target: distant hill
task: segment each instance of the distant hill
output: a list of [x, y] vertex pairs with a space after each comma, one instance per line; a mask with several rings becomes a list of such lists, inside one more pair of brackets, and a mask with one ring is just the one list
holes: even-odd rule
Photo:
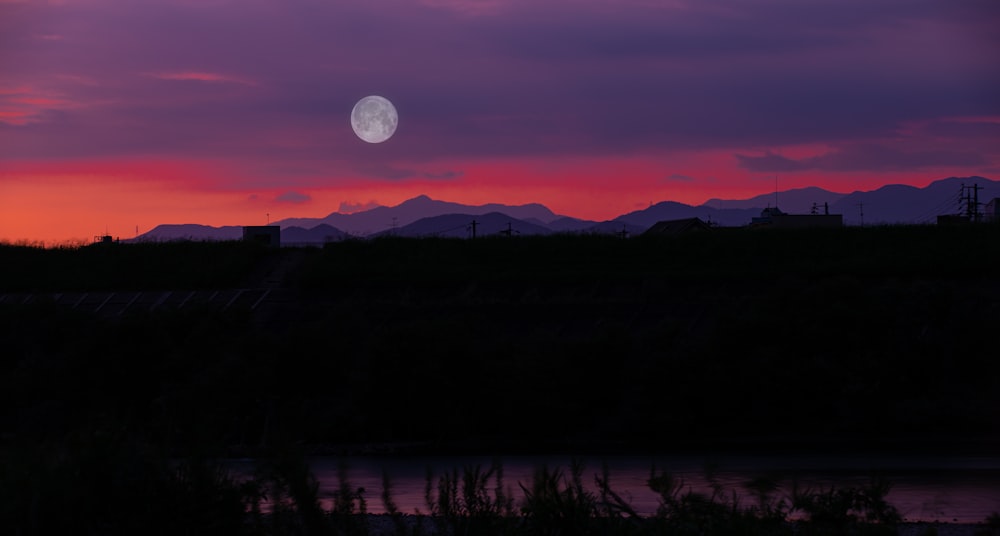
[[772, 193], [762, 194], [749, 199], [741, 200], [723, 200], [715, 198], [708, 200], [702, 205], [720, 210], [725, 209], [754, 209], [759, 210], [763, 208], [776, 206], [788, 213], [809, 213], [814, 204], [821, 206], [825, 203], [833, 204], [845, 196], [846, 194], [832, 192], [818, 187], [807, 187], [803, 188], [781, 191], [776, 194]]
[[978, 194], [979, 202], [984, 205], [990, 200], [1000, 196], [1000, 181], [995, 181], [982, 177], [975, 176], [962, 178], [956, 177], [938, 180], [923, 188], [901, 185], [887, 185], [873, 191], [865, 192], [857, 191], [847, 195], [831, 205], [831, 210], [844, 215], [845, 223], [855, 225], [862, 223], [862, 210], [864, 224], [900, 223], [909, 224], [935, 223], [937, 215], [964, 213], [965, 205], [960, 199], [963, 185], [968, 186], [975, 185], [981, 187]]
[[[821, 211], [824, 203], [828, 203], [830, 214], [842, 214], [846, 225], [873, 224], [914, 224], [935, 223], [937, 215], [959, 213], [965, 209], [959, 199], [962, 185], [979, 185], [979, 202], [984, 205], [991, 199], [1000, 197], [1000, 182], [977, 176], [940, 179], [923, 188], [902, 185], [887, 185], [869, 192], [856, 191], [849, 194], [840, 194], [817, 188], [805, 188], [777, 193], [778, 207], [791, 214], [808, 214], [815, 202]], [[724, 226], [745, 226], [766, 207], [775, 205], [775, 194], [767, 194], [744, 200], [729, 201], [713, 199], [698, 207], [670, 201], [658, 203], [648, 208], [619, 216], [615, 220], [649, 228], [658, 221], [697, 217]]]
[[553, 232], [574, 232], [587, 230], [589, 228], [594, 226], [597, 222], [569, 217], [564, 217], [549, 221], [548, 226]]
[[[673, 201], [664, 201], [604, 222], [589, 221], [556, 214], [539, 203], [516, 205], [489, 204], [474, 206], [435, 200], [423, 194], [392, 207], [382, 206], [352, 214], [332, 213], [323, 218], [290, 218], [273, 223], [283, 229], [282, 243], [323, 243], [349, 236], [366, 237], [394, 233], [401, 236], [467, 236], [466, 226], [474, 218], [486, 226], [477, 228], [477, 235], [484, 236], [506, 230], [508, 220], [513, 230], [525, 235], [570, 232], [639, 234], [660, 221], [696, 217], [720, 226], [738, 227], [746, 225], [765, 208], [776, 206], [791, 214], [806, 214], [816, 205], [821, 211], [826, 203], [831, 214], [842, 214], [847, 225], [933, 223], [938, 215], [963, 212], [964, 205], [959, 198], [963, 186], [979, 185], [979, 202], [984, 205], [991, 199], [1000, 197], [1000, 181], [975, 176], [940, 179], [923, 188], [901, 185], [887, 185], [872, 191], [856, 191], [848, 194], [831, 192], [815, 186], [765, 194], [742, 200], [712, 199], [697, 207]], [[175, 225], [164, 223], [134, 240], [230, 240], [242, 237], [242, 228], [238, 226], [213, 227], [195, 224]]]
[[182, 240], [236, 240], [241, 239], [243, 235], [242, 226], [231, 226], [215, 227], [197, 224], [161, 224], [149, 231], [140, 235], [134, 239], [127, 241], [159, 241]]
[[740, 226], [748, 224], [752, 217], [759, 216], [762, 208], [736, 209], [718, 209], [704, 205], [696, 207], [671, 201], [666, 201], [652, 205], [646, 209], [636, 211], [617, 217], [612, 221], [630, 224], [645, 230], [660, 221], [678, 219], [697, 218], [724, 226]]
[[477, 237], [504, 235], [509, 231], [513, 236], [546, 235], [553, 233], [550, 229], [544, 226], [514, 218], [498, 211], [485, 214], [449, 214], [424, 218], [393, 230], [383, 231], [373, 236], [393, 235], [407, 237], [443, 237], [466, 238], [472, 236], [472, 225], [475, 221], [475, 232]]
[[311, 244], [331, 242], [341, 240], [350, 236], [341, 230], [326, 224], [321, 224], [308, 229], [302, 227], [294, 226], [283, 228], [281, 234], [281, 242], [287, 244]]
[[561, 218], [545, 206], [535, 203], [515, 206], [499, 204], [490, 204], [475, 206], [435, 200], [424, 194], [392, 207], [381, 206], [365, 211], [350, 214], [332, 213], [325, 217], [316, 219], [302, 218], [282, 220], [275, 223], [283, 227], [293, 225], [308, 228], [321, 224], [330, 225], [350, 234], [363, 236], [374, 235], [390, 229], [395, 225], [397, 229], [423, 218], [452, 214], [482, 215], [494, 212], [500, 212], [520, 220], [535, 219], [543, 224]]

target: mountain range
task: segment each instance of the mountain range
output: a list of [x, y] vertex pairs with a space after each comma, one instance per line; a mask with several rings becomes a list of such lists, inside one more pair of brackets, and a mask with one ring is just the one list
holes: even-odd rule
[[[431, 236], [460, 237], [499, 235], [541, 235], [555, 233], [616, 233], [639, 234], [660, 221], [698, 217], [719, 226], [736, 227], [746, 225], [765, 208], [776, 206], [787, 213], [798, 214], [819, 213], [842, 214], [846, 225], [909, 224], [934, 223], [937, 215], [962, 213], [966, 207], [962, 194], [978, 186], [978, 199], [982, 206], [992, 199], [1000, 197], [1000, 181], [975, 176], [940, 179], [922, 188], [903, 185], [887, 185], [871, 191], [857, 191], [847, 194], [832, 192], [816, 187], [787, 190], [740, 200], [711, 199], [698, 207], [668, 200], [601, 222], [580, 219], [555, 213], [539, 203], [520, 205], [487, 204], [475, 206], [436, 200], [423, 194], [392, 207], [381, 206], [365, 211], [348, 214], [334, 212], [322, 218], [289, 218], [272, 223], [282, 228], [282, 244], [305, 244], [335, 241], [350, 237], [376, 237], [390, 234], [411, 237]], [[242, 238], [242, 226], [213, 227], [195, 224], [163, 224], [137, 237], [135, 241], [192, 240], [230, 240]]]

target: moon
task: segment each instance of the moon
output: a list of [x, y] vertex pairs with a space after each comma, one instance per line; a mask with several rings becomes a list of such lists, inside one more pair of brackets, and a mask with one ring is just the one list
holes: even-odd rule
[[368, 143], [380, 143], [389, 139], [394, 133], [398, 124], [398, 117], [396, 109], [388, 99], [374, 94], [363, 98], [356, 103], [351, 114], [351, 124], [354, 131], [359, 138]]

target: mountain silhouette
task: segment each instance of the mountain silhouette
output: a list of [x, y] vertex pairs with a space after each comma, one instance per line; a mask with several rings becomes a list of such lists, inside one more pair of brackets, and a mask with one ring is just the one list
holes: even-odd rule
[[633, 212], [617, 217], [613, 221], [632, 225], [645, 230], [660, 221], [693, 218], [698, 218], [724, 226], [739, 226], [748, 224], [752, 217], [759, 216], [762, 208], [736, 209], [717, 209], [711, 206], [703, 205], [697, 207], [671, 201], [665, 201], [653, 205], [645, 209]]
[[281, 232], [281, 242], [287, 244], [307, 244], [331, 242], [346, 239], [349, 235], [341, 230], [326, 224], [321, 224], [308, 229], [297, 226], [283, 228]]
[[323, 218], [300, 218], [281, 220], [274, 223], [282, 227], [297, 226], [309, 229], [320, 224], [327, 224], [353, 235], [365, 236], [378, 234], [384, 231], [405, 226], [422, 218], [451, 214], [483, 215], [493, 212], [500, 212], [519, 220], [535, 219], [543, 224], [561, 218], [545, 206], [535, 203], [514, 206], [499, 204], [490, 204], [475, 206], [436, 200], [422, 194], [392, 207], [381, 206], [366, 211], [350, 214], [345, 214], [334, 212]]
[[[423, 194], [392, 207], [380, 206], [369, 210], [348, 214], [334, 212], [323, 218], [290, 218], [273, 223], [283, 229], [282, 242], [290, 244], [322, 243], [350, 237], [380, 236], [393, 233], [399, 236], [446, 236], [465, 237], [471, 234], [471, 220], [477, 220], [477, 236], [486, 236], [506, 230], [509, 221], [512, 229], [523, 236], [566, 232], [611, 234], [625, 231], [633, 236], [664, 220], [698, 218], [720, 226], [745, 226], [765, 208], [775, 206], [775, 194], [769, 193], [742, 200], [711, 199], [698, 207], [668, 200], [600, 223], [556, 214], [543, 205], [536, 203], [517, 205], [488, 204], [475, 206], [436, 200]], [[846, 225], [871, 224], [917, 224], [934, 223], [938, 215], [964, 213], [966, 203], [961, 199], [962, 187], [979, 186], [978, 197], [981, 206], [1000, 195], [1000, 182], [977, 176], [940, 179], [923, 188], [903, 185], [886, 185], [872, 191], [856, 191], [846, 194], [810, 187], [777, 192], [777, 206], [787, 213], [806, 214], [816, 205], [822, 211], [825, 203], [830, 213], [843, 215]], [[242, 226], [213, 227], [195, 224], [162, 224], [134, 240], [233, 240], [242, 237]]]
[[845, 194], [832, 192], [818, 187], [806, 187], [773, 193], [762, 194], [749, 199], [741, 200], [725, 200], [714, 198], [707, 201], [702, 205], [718, 209], [752, 209], [759, 210], [763, 208], [776, 206], [787, 213], [809, 213], [814, 203], [821, 206], [825, 203], [832, 204], [845, 196]]
[[887, 185], [870, 192], [852, 192], [831, 205], [831, 210], [844, 215], [845, 224], [862, 224], [862, 210], [865, 224], [920, 224], [935, 223], [937, 215], [963, 213], [967, 207], [961, 199], [963, 185], [969, 187], [974, 185], [980, 187], [978, 198], [980, 203], [984, 205], [991, 199], [1000, 197], [1000, 181], [995, 181], [982, 177], [974, 176], [965, 178], [953, 177], [936, 181], [923, 188], [901, 185]]
[[242, 238], [243, 234], [242, 226], [231, 226], [215, 227], [197, 224], [160, 224], [151, 230], [140, 235], [131, 241], [205, 240], [237, 240]]
[[[856, 191], [849, 194], [840, 194], [817, 188], [807, 188], [777, 192], [778, 207], [790, 214], [808, 214], [814, 203], [823, 211], [823, 203], [828, 203], [830, 214], [842, 214], [846, 225], [873, 224], [918, 224], [935, 223], [937, 215], [958, 213], [964, 210], [958, 200], [963, 186], [979, 185], [979, 202], [984, 205], [991, 199], [1000, 197], [1000, 182], [977, 176], [963, 178], [953, 177], [935, 181], [923, 188], [903, 185], [887, 185], [872, 191]], [[746, 226], [763, 208], [775, 206], [775, 194], [764, 194], [745, 200], [729, 201], [714, 199], [696, 207], [671, 201], [657, 203], [645, 209], [620, 216], [614, 220], [648, 228], [659, 221], [697, 217], [724, 226]], [[864, 213], [863, 223], [861, 216], [862, 209]]]
[[448, 214], [423, 218], [399, 228], [378, 233], [374, 236], [392, 235], [406, 237], [438, 237], [461, 238], [471, 237], [473, 232], [472, 226], [475, 221], [475, 233], [476, 237], [497, 236], [507, 236], [507, 231], [513, 236], [543, 235], [552, 234], [551, 230], [547, 227], [514, 218], [498, 211], [485, 214]]

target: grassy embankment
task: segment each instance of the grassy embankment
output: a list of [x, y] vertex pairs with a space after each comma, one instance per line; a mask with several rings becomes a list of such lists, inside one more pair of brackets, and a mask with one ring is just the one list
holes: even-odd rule
[[[254, 449], [281, 439], [330, 446], [381, 443], [421, 443], [431, 450], [495, 448], [510, 453], [524, 451], [652, 451], [726, 443], [747, 448], [832, 444], [835, 449], [996, 440], [1000, 395], [992, 383], [1000, 368], [989, 349], [1000, 307], [1000, 227], [914, 227], [767, 232], [740, 230], [646, 240], [574, 236], [466, 241], [391, 239], [337, 243], [309, 251], [287, 282], [300, 297], [254, 316], [247, 311], [199, 309], [130, 314], [112, 321], [41, 303], [31, 306], [3, 305], [3, 430], [16, 436], [57, 439], [84, 423], [122, 427], [170, 451]], [[72, 250], [0, 249], [3, 290], [242, 287], [281, 253], [235, 243], [130, 245]]]
[[[999, 366], [989, 349], [1000, 308], [1000, 227], [913, 227], [765, 232], [735, 230], [653, 239], [563, 236], [519, 239], [347, 241], [307, 251], [286, 282], [299, 299], [257, 312], [195, 308], [101, 318], [39, 301], [29, 306], [1, 304], [0, 418], [5, 466], [3, 487], [61, 507], [76, 500], [89, 511], [129, 497], [175, 497], [185, 509], [191, 478], [210, 482], [206, 492], [231, 506], [252, 498], [196, 463], [180, 474], [161, 463], [170, 457], [245, 453], [265, 456], [277, 446], [296, 443], [333, 450], [371, 444], [415, 444], [426, 452], [567, 453], [667, 452], [687, 449], [920, 448], [995, 442], [1000, 413]], [[236, 243], [187, 243], [48, 250], [0, 246], [0, 292], [245, 287], [288, 251], [275, 252]]]

